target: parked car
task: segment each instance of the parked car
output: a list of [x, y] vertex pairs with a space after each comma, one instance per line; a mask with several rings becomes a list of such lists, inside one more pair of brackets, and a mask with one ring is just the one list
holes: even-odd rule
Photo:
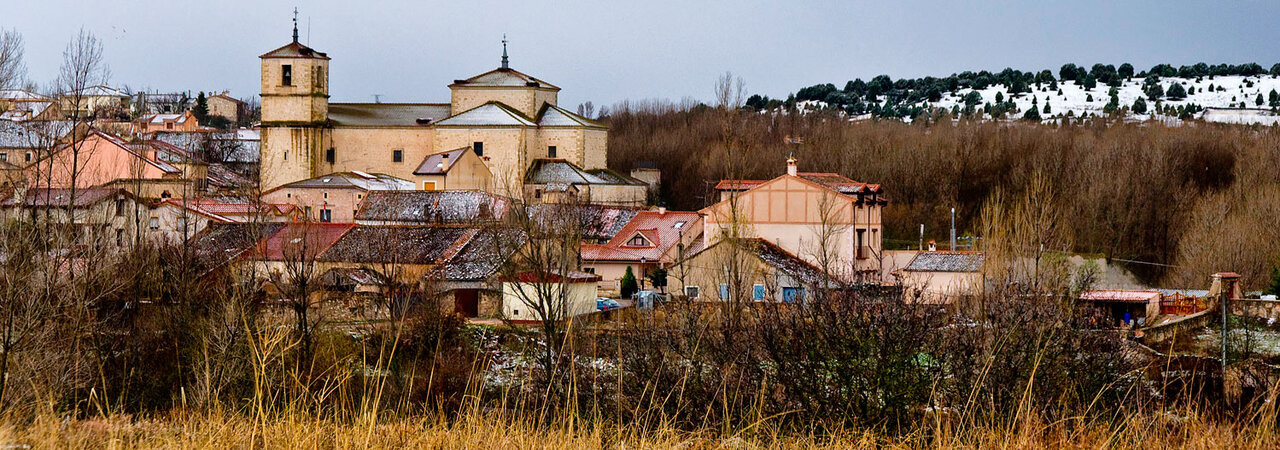
[[611, 299], [606, 299], [606, 304], [608, 305], [608, 309], [612, 310], [613, 309], [617, 309], [621, 307], [621, 304], [615, 300]]
[[[596, 300], [597, 306], [597, 310], [604, 311], [612, 309], [609, 302], [614, 302], [610, 299], [605, 297], [598, 297]], [[613, 303], [616, 304], [616, 302]]]
[[643, 290], [636, 293], [634, 297], [636, 302], [635, 304], [638, 309], [645, 310], [651, 309], [668, 300], [669, 298], [668, 294], [659, 293], [651, 290]]

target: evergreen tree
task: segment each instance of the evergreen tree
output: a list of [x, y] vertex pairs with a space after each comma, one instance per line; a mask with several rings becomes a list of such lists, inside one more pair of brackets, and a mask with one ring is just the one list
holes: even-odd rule
[[1191, 86], [1187, 88], [1187, 95], [1190, 96], [1195, 94], [1195, 87], [1193, 86]]
[[199, 93], [196, 99], [195, 105], [192, 109], [192, 112], [198, 123], [203, 124], [207, 123], [208, 113], [208, 106], [207, 99], [204, 92], [199, 92]]
[[1167, 91], [1166, 90], [1165, 95], [1171, 99], [1182, 99], [1186, 97], [1186, 92], [1184, 87], [1179, 83], [1175, 83], [1177, 82], [1171, 84]]
[[1097, 78], [1092, 74], [1087, 74], [1084, 79], [1083, 86], [1085, 90], [1091, 90], [1096, 87], [1097, 83]]
[[620, 281], [620, 293], [622, 298], [631, 298], [638, 289], [638, 285], [637, 280], [630, 266], [627, 266], [624, 274]]
[[1046, 102], [1044, 106], [1043, 107], [1043, 114], [1047, 116], [1052, 113], [1051, 112], [1050, 102], [1047, 99]]
[[1258, 106], [1262, 106], [1264, 103], [1264, 99], [1261, 93], [1258, 93], [1255, 100], [1255, 105]]
[[1086, 98], [1086, 102], [1093, 102], [1094, 100], [1091, 94], [1087, 94]]
[[1036, 107], [1034, 107], [1027, 109], [1027, 110], [1022, 117], [1023, 120], [1032, 121], [1040, 121], [1041, 117]]
[[995, 99], [996, 103], [999, 104], [1004, 102], [1004, 98], [1005, 98], [1003, 93], [998, 91], [996, 94]]
[[1263, 291], [1263, 294], [1272, 295], [1280, 295], [1280, 265], [1272, 268], [1269, 286]]
[[1280, 75], [1280, 63], [1275, 63], [1271, 68], [1269, 73], [1274, 76]]
[[1269, 106], [1274, 107], [1280, 107], [1280, 94], [1273, 88], [1268, 95], [1269, 101]]
[[1144, 114], [1147, 110], [1147, 106], [1146, 102], [1142, 97], [1138, 97], [1134, 102], [1131, 109], [1135, 114]]
[[1134, 75], [1134, 67], [1129, 63], [1124, 63], [1119, 66], [1118, 71], [1118, 75], [1126, 79], [1132, 78]]

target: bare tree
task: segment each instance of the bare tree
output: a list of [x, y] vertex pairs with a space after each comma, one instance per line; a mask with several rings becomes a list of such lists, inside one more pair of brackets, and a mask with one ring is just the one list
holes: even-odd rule
[[0, 90], [23, 87], [26, 82], [26, 67], [24, 59], [24, 43], [22, 35], [15, 30], [0, 30]]
[[313, 336], [322, 319], [319, 309], [313, 310], [313, 298], [319, 287], [319, 275], [318, 258], [324, 249], [321, 240], [322, 233], [319, 226], [305, 218], [302, 222], [289, 225], [280, 239], [280, 255], [266, 255], [270, 258], [280, 256], [282, 264], [280, 270], [272, 271], [269, 275], [270, 280], [279, 292], [280, 300], [291, 308], [294, 315], [294, 331], [300, 347], [299, 367], [311, 358], [313, 347]]

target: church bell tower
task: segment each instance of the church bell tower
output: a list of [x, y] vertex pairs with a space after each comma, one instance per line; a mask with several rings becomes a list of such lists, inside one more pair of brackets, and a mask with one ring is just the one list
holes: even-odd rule
[[316, 176], [317, 157], [324, 147], [324, 131], [328, 113], [328, 66], [330, 57], [298, 42], [297, 13], [296, 8], [294, 14], [293, 39], [291, 43], [260, 56], [261, 64], [261, 90], [262, 124], [259, 187], [263, 191], [292, 182]]

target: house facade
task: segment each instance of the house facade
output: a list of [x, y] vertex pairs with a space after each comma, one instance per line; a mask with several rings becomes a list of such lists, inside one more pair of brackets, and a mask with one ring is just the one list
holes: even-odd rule
[[361, 172], [341, 172], [293, 182], [262, 193], [262, 200], [267, 203], [293, 205], [300, 209], [301, 216], [308, 220], [320, 222], [353, 223], [359, 206], [370, 193], [378, 191], [413, 190], [412, 182], [384, 174], [373, 174]]

